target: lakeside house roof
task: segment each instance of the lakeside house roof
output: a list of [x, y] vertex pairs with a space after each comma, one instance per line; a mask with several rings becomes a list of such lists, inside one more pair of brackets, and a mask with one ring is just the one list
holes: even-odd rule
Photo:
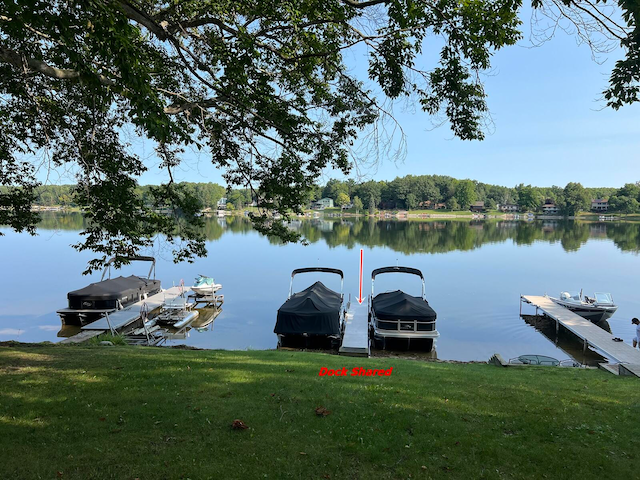
[[602, 199], [594, 199], [593, 198], [592, 203], [608, 203], [608, 200]]

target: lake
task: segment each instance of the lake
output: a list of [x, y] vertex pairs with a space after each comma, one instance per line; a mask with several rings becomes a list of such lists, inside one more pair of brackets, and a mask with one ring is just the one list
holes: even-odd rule
[[[551, 329], [537, 330], [519, 316], [519, 294], [557, 295], [562, 291], [611, 292], [620, 309], [609, 321], [613, 334], [630, 343], [635, 331], [629, 319], [640, 314], [640, 224], [623, 222], [523, 221], [489, 220], [484, 221], [454, 220], [392, 221], [341, 219], [293, 221], [292, 227], [300, 230], [309, 241], [309, 245], [279, 243], [254, 231], [244, 217], [206, 218], [207, 256], [192, 263], [173, 264], [169, 247], [160, 245], [148, 253], [157, 256], [156, 272], [164, 287], [184, 281], [188, 286], [198, 274], [209, 275], [223, 285], [224, 309], [207, 332], [190, 331], [187, 339], [168, 342], [217, 349], [271, 349], [278, 341], [273, 331], [277, 309], [287, 298], [291, 270], [305, 266], [329, 266], [345, 271], [345, 295], [358, 296], [359, 250], [364, 249], [364, 293], [371, 293], [370, 271], [381, 266], [398, 265], [420, 268], [425, 275], [427, 298], [438, 314], [437, 327], [441, 335], [436, 347], [437, 358], [455, 360], [486, 360], [496, 351], [507, 359], [523, 354], [538, 354], [593, 363], [597, 356], [583, 355], [580, 345], [561, 337], [557, 346]], [[5, 236], [0, 238], [0, 341], [17, 340], [25, 342], [58, 341], [61, 324], [55, 311], [66, 306], [66, 293], [100, 279], [100, 272], [88, 277], [81, 274], [92, 254], [75, 251], [70, 245], [79, 241], [84, 218], [78, 214], [45, 214], [36, 237], [1, 229]], [[406, 275], [384, 275], [376, 278], [376, 293], [399, 288], [414, 294], [421, 292], [419, 278]], [[330, 288], [339, 289], [339, 277], [302, 275], [296, 278], [294, 290], [300, 290], [319, 278]], [[123, 274], [147, 274], [144, 264], [133, 264], [123, 269]]]

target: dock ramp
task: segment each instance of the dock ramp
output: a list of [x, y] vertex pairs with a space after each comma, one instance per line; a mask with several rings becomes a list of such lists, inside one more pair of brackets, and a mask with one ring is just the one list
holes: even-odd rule
[[341, 345], [338, 352], [343, 355], [354, 356], [370, 356], [369, 324], [368, 323], [368, 305], [365, 299], [361, 305], [356, 302], [350, 302], [345, 318], [345, 330]]

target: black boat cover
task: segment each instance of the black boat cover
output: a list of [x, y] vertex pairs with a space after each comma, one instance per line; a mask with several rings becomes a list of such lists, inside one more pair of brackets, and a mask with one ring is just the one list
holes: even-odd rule
[[414, 320], [426, 322], [431, 321], [435, 321], [437, 314], [422, 297], [417, 297], [409, 295], [404, 292], [399, 290], [391, 292], [381, 293], [375, 296], [372, 302], [372, 308], [377, 318], [383, 320]]
[[278, 310], [277, 319], [274, 332], [281, 335], [298, 335], [302, 334], [325, 335], [338, 335], [340, 331], [340, 310], [342, 302], [341, 295], [318, 281], [306, 289], [292, 295]]
[[150, 280], [132, 275], [128, 277], [119, 276], [115, 278], [93, 283], [81, 289], [68, 292], [69, 308], [82, 308], [83, 305], [90, 308], [115, 307], [115, 301], [120, 299], [123, 304], [138, 300], [138, 294], [150, 293], [159, 291], [160, 287], [160, 280]]

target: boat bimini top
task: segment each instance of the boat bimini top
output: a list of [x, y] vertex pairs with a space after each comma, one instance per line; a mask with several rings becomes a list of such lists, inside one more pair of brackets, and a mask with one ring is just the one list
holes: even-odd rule
[[[325, 267], [307, 267], [305, 268], [295, 269], [292, 271], [290, 285], [289, 294], [288, 299], [293, 295], [293, 282], [295, 275], [303, 273], [321, 272], [322, 273], [331, 273], [339, 275], [341, 279], [341, 288], [340, 295], [343, 299], [343, 292], [344, 276], [343, 271], [338, 269]], [[321, 283], [322, 282], [316, 282]]]
[[[274, 332], [279, 335], [310, 335], [339, 336], [341, 332], [343, 295], [342, 291], [344, 276], [341, 270], [323, 267], [298, 268], [292, 271], [288, 300], [278, 310]], [[336, 292], [325, 286], [322, 282], [318, 281], [300, 292], [293, 293], [293, 279], [297, 274], [314, 272], [338, 274], [341, 278], [341, 293]]]
[[[152, 273], [155, 280], [155, 267], [156, 261], [154, 257], [148, 256], [131, 256], [126, 258], [130, 261], [146, 261], [151, 262], [151, 266], [147, 277], [138, 276], [138, 278], [143, 278], [152, 279]], [[111, 265], [116, 261], [116, 257], [112, 257], [106, 264], [102, 274], [101, 281], [103, 281], [108, 271], [109, 274], [108, 278], [110, 278], [111, 270]]]

